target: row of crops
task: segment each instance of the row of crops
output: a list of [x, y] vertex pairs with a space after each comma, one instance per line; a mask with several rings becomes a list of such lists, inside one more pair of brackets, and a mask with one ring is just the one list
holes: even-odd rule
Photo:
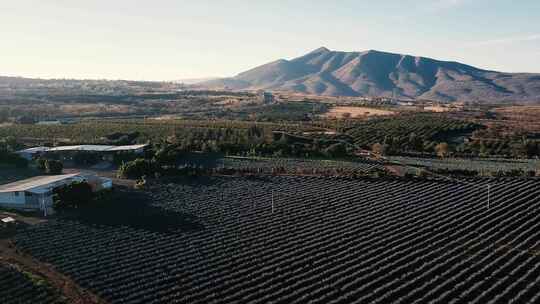
[[210, 162], [206, 161], [202, 164], [200, 160], [192, 160], [188, 158], [182, 159], [181, 165], [200, 166], [210, 166], [223, 169], [232, 169], [240, 171], [252, 172], [258, 174], [272, 174], [276, 173], [285, 174], [304, 174], [308, 175], [329, 174], [339, 175], [358, 174], [364, 173], [376, 169], [383, 170], [383, 164], [365, 159], [351, 160], [352, 161], [343, 160], [313, 159], [281, 158], [243, 157], [225, 157]]
[[391, 138], [395, 141], [408, 140], [412, 134], [421, 139], [429, 141], [436, 141], [434, 140], [444, 141], [451, 140], [453, 137], [469, 133], [479, 128], [479, 125], [455, 119], [449, 118], [443, 115], [425, 114], [418, 114], [414, 115], [406, 115], [389, 118], [378, 118], [359, 123], [349, 128], [347, 134], [351, 136], [356, 144], [365, 147], [369, 147], [376, 143], [384, 144], [385, 138]]
[[137, 133], [141, 134], [140, 141], [151, 140], [162, 140], [174, 135], [180, 136], [183, 134], [188, 134], [200, 132], [215, 132], [228, 129], [246, 133], [249, 128], [255, 127], [266, 130], [277, 130], [290, 132], [309, 131], [318, 129], [308, 126], [304, 126], [300, 124], [288, 124], [258, 123], [237, 121], [219, 120], [162, 120], [117, 120], [115, 121], [89, 121], [63, 125], [13, 125], [0, 128], [0, 137], [8, 137], [50, 140], [70, 140], [74, 142], [101, 142], [103, 138], [113, 133]]
[[[59, 220], [31, 227], [17, 235], [15, 241], [18, 247], [43, 261], [50, 263], [85, 287], [94, 291], [112, 303], [415, 303], [538, 303], [540, 299], [540, 185], [536, 179], [476, 179], [475, 185], [423, 180], [350, 179], [278, 176], [251, 178], [211, 178], [183, 184], [160, 184], [147, 189], [148, 204], [182, 220], [187, 217], [195, 218], [200, 225], [199, 229], [158, 232], [146, 229], [142, 217], [138, 226], [94, 225], [86, 222]], [[488, 181], [491, 188], [489, 209], [486, 190]]]
[[399, 157], [401, 156], [390, 156], [385, 158], [391, 162], [393, 162], [410, 166], [423, 167], [434, 169], [463, 170], [471, 170], [479, 172], [482, 175], [486, 175], [491, 172], [506, 172], [519, 170], [525, 172], [540, 170], [540, 160], [536, 159], [517, 159], [513, 160], [507, 159], [472, 159], [450, 158], [441, 159], [431, 158]]
[[66, 303], [59, 295], [43, 282], [36, 281], [37, 279], [30, 274], [26, 273], [11, 265], [3, 263], [0, 266], [0, 282], [1, 286], [0, 291], [0, 302], [7, 304], [11, 303], [24, 304], [33, 304], [37, 303], [50, 304], [56, 303], [54, 304]]

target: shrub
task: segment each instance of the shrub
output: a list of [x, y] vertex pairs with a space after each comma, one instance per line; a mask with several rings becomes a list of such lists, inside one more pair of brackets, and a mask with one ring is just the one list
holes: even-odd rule
[[60, 210], [70, 208], [76, 208], [87, 205], [93, 200], [95, 194], [93, 193], [92, 188], [87, 182], [75, 182], [55, 189], [53, 197], [53, 208], [56, 210]]
[[82, 165], [87, 166], [96, 164], [101, 160], [98, 154], [89, 152], [82, 151], [77, 153], [73, 156], [73, 161], [78, 165]]
[[28, 166], [28, 161], [24, 158], [18, 155], [18, 154], [2, 151], [0, 151], [0, 164], [13, 165], [18, 168], [24, 168]]
[[331, 145], [324, 150], [324, 154], [328, 157], [344, 157], [348, 155], [346, 146], [342, 143], [337, 143]]
[[54, 160], [46, 160], [45, 165], [47, 174], [56, 175], [61, 174], [63, 170], [63, 165], [60, 161]]
[[153, 161], [139, 158], [136, 160], [124, 163], [119, 168], [117, 173], [118, 177], [123, 178], [137, 179], [143, 176], [151, 176], [155, 174], [155, 172], [159, 172], [159, 167]]
[[42, 157], [41, 157], [37, 159], [36, 160], [36, 165], [39, 171], [46, 172], [47, 168], [46, 164], [48, 160]]
[[446, 157], [449, 152], [449, 146], [447, 143], [443, 142], [441, 143], [439, 143], [435, 148], [435, 150], [438, 156], [442, 158]]

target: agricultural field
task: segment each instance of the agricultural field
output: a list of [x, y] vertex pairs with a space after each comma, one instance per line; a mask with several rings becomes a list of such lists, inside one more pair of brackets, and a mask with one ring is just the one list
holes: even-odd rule
[[384, 170], [383, 164], [377, 162], [365, 159], [351, 160], [309, 159], [283, 158], [244, 157], [225, 157], [220, 159], [212, 160], [212, 164], [202, 163], [199, 161], [192, 161], [189, 159], [183, 159], [181, 165], [203, 166], [204, 167], [209, 166], [227, 169], [243, 170], [259, 174], [271, 174], [275, 173], [286, 174], [303, 174], [301, 175], [336, 174], [343, 175], [364, 173], [374, 169]]
[[471, 170], [478, 171], [482, 176], [492, 172], [506, 172], [518, 170], [526, 172], [533, 172], [540, 171], [540, 160], [536, 159], [517, 159], [513, 160], [509, 159], [471, 159], [449, 158], [442, 159], [428, 158], [402, 157], [398, 156], [385, 157], [389, 161], [410, 166], [421, 167], [432, 169], [465, 170]]
[[3, 303], [29, 303], [58, 304], [67, 303], [63, 298], [44, 281], [39, 277], [24, 271], [14, 266], [7, 263], [0, 263], [0, 283], [2, 287], [0, 289], [0, 298]]
[[18, 233], [14, 240], [19, 249], [56, 268], [110, 303], [451, 303], [538, 303], [540, 296], [540, 186], [538, 179], [475, 179], [466, 184], [417, 179], [359, 179], [269, 176], [265, 177], [226, 177], [203, 178], [183, 182], [151, 184], [144, 190], [136, 193], [141, 199], [126, 198], [123, 212], [108, 212], [106, 205], [93, 217], [61, 219], [30, 227]]
[[424, 142], [445, 141], [452, 141], [453, 138], [469, 134], [482, 126], [464, 121], [449, 118], [443, 115], [431, 114], [418, 114], [416, 115], [405, 115], [389, 118], [382, 118], [374, 119], [359, 123], [349, 128], [346, 133], [353, 138], [355, 143], [360, 146], [367, 148], [376, 143], [384, 144], [385, 140], [391, 140], [395, 146], [399, 146], [401, 150], [419, 150], [412, 147], [406, 148], [412, 133], [416, 137], [421, 140], [420, 144], [425, 146]]
[[396, 112], [388, 110], [366, 107], [342, 106], [337, 106], [329, 109], [324, 115], [325, 118], [358, 118], [376, 116], [382, 116], [395, 115]]
[[199, 132], [200, 133], [210, 130], [234, 130], [230, 132], [244, 133], [250, 128], [255, 126], [264, 130], [275, 131], [299, 132], [304, 131], [317, 131], [321, 129], [316, 127], [305, 126], [300, 123], [281, 124], [269, 123], [259, 123], [224, 120], [169, 120], [134, 119], [130, 120], [119, 120], [85, 121], [74, 124], [56, 125], [13, 125], [0, 128], [0, 138], [5, 137], [14, 137], [22, 141], [59, 141], [91, 143], [102, 143], [108, 135], [115, 133], [139, 133], [140, 135], [138, 140], [142, 142], [149, 140], [157, 141], [166, 139], [172, 136], [180, 136], [184, 135], [195, 136], [193, 133]]

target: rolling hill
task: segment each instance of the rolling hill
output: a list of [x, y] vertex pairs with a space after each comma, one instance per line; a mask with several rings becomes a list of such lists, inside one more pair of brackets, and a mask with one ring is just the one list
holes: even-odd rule
[[372, 50], [361, 52], [350, 52], [332, 51], [323, 47], [300, 57], [290, 60], [281, 59], [241, 73], [231, 78], [216, 79], [198, 84], [199, 86], [212, 89], [253, 90], [260, 89], [278, 91], [287, 91], [310, 94], [334, 96], [356, 96], [389, 97], [393, 95], [402, 99], [425, 99], [449, 102], [454, 101], [505, 102], [530, 103], [540, 103], [540, 74], [522, 73], [508, 73], [485, 70], [457, 62], [442, 61], [421, 57], [383, 52]]

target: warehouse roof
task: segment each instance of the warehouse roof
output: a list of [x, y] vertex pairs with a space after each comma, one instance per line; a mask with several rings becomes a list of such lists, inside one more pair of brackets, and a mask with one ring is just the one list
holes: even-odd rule
[[44, 186], [75, 177], [80, 176], [79, 172], [74, 174], [70, 174], [47, 176], [39, 176], [19, 181], [3, 185], [0, 185], [0, 193], [26, 191], [35, 188]]
[[40, 147], [35, 147], [27, 149], [18, 152], [32, 153], [48, 151], [50, 148], [42, 146], [38, 146]]
[[147, 146], [147, 144], [140, 144], [138, 145], [111, 146], [109, 145], [84, 145], [62, 146], [49, 148], [47, 147], [39, 147], [31, 148], [19, 151], [19, 153], [29, 153], [31, 154], [41, 152], [48, 152], [71, 151], [82, 151], [103, 152], [112, 151], [110, 152], [127, 151], [133, 151], [141, 149]]
[[138, 150], [143, 148], [147, 146], [147, 144], [140, 144], [136, 145], [131, 145], [117, 146], [113, 146], [107, 151], [125, 151]]

